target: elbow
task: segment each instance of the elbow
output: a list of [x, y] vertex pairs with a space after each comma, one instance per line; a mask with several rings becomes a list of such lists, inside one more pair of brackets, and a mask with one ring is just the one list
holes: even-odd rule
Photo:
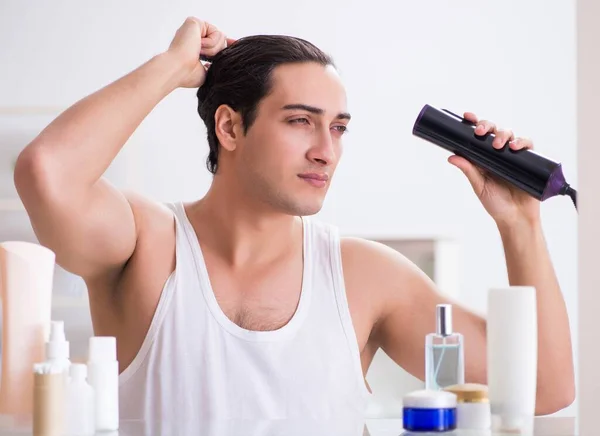
[[50, 172], [48, 159], [44, 155], [46, 154], [39, 148], [32, 148], [31, 145], [23, 150], [18, 157], [14, 169], [14, 182], [18, 195], [26, 206], [31, 198], [39, 198], [39, 196], [49, 189], [51, 185], [48, 176]]
[[560, 411], [572, 405], [575, 399], [576, 395], [575, 383], [573, 381], [562, 386], [557, 390], [544, 393], [538, 396], [536, 403], [536, 415], [549, 415]]

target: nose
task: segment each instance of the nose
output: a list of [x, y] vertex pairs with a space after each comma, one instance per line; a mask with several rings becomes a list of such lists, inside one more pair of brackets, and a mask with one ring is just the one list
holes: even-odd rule
[[327, 128], [324, 132], [319, 132], [316, 136], [313, 144], [307, 152], [307, 158], [313, 163], [323, 166], [330, 165], [335, 162], [336, 156], [336, 149], [334, 141], [331, 134]]

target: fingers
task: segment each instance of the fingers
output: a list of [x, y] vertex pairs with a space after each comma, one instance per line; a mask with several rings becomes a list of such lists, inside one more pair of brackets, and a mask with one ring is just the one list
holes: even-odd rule
[[208, 22], [200, 20], [194, 17], [188, 17], [185, 24], [191, 24], [199, 26], [200, 31], [201, 45], [200, 54], [204, 57], [212, 57], [214, 56], [228, 45], [228, 41], [225, 35], [214, 25]]
[[533, 150], [534, 148], [533, 142], [531, 139], [527, 138], [517, 138], [515, 139], [509, 143], [510, 148], [514, 150], [527, 149]]
[[476, 123], [475, 133], [480, 136], [482, 136], [488, 133], [496, 133], [496, 126], [493, 122], [486, 120], [481, 120]]
[[226, 38], [224, 34], [219, 31], [208, 34], [202, 38], [202, 43], [201, 54], [210, 57], [214, 56], [226, 47]]
[[203, 27], [203, 22], [197, 18], [195, 17], [187, 17], [187, 18], [184, 23], [184, 25], [190, 24], [197, 25], [201, 28]]
[[495, 137], [492, 143], [493, 147], [497, 149], [503, 148], [510, 141], [514, 141], [514, 133], [509, 129], [496, 129]]
[[473, 122], [476, 126], [475, 130], [475, 134], [479, 136], [485, 135], [489, 133], [494, 134], [495, 138], [492, 144], [495, 149], [500, 149], [507, 145], [513, 150], [530, 149], [534, 149], [532, 140], [528, 138], [515, 138], [514, 133], [511, 129], [501, 129], [497, 127], [495, 123], [487, 120], [479, 120], [475, 114], [471, 112], [465, 112], [463, 116], [466, 120]]
[[477, 117], [474, 113], [470, 112], [466, 112], [463, 114], [463, 118], [464, 118], [467, 120], [476, 124], [478, 122], [478, 118]]

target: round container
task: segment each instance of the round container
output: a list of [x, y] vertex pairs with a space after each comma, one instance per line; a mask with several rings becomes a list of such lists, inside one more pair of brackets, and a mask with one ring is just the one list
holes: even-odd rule
[[449, 386], [443, 389], [457, 396], [457, 406], [456, 427], [459, 429], [479, 429], [483, 430], [490, 429], [491, 425], [491, 412], [488, 394], [488, 389], [486, 385], [471, 383]]
[[456, 428], [456, 413], [457, 399], [456, 395], [450, 392], [429, 390], [421, 390], [407, 394], [403, 399], [403, 426], [405, 430], [412, 432], [440, 432], [451, 431]]

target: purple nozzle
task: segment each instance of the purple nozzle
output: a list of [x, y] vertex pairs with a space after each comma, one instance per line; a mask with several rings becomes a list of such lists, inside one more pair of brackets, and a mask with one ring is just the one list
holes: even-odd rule
[[563, 173], [561, 164], [558, 164], [552, 172], [547, 183], [541, 199], [543, 201], [551, 197], [564, 194], [565, 187], [568, 186]]

